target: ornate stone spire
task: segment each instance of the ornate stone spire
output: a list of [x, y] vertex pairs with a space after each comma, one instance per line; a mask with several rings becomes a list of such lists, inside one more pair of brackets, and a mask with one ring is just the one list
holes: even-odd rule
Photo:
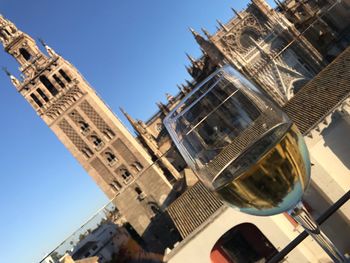
[[193, 83], [186, 79], [185, 80], [186, 82], [189, 87], [193, 87], [194, 86]]
[[119, 107], [120, 110], [132, 126], [135, 130], [135, 131], [140, 132], [138, 131], [137, 122], [121, 107]]
[[169, 112], [169, 110], [166, 105], [165, 106], [162, 102], [158, 102], [156, 103], [161, 112], [165, 115], [167, 115]]
[[194, 37], [199, 36], [199, 35], [193, 28], [189, 27], [190, 32], [192, 33]]
[[176, 85], [177, 87], [181, 93], [186, 94], [187, 93], [185, 89], [179, 85], [177, 83]]
[[[140, 120], [135, 121], [124, 109], [120, 107], [121, 112], [122, 112], [131, 124], [135, 130], [141, 137], [144, 141], [148, 147], [153, 153], [160, 161], [167, 170], [177, 179], [181, 179], [182, 177], [179, 173], [169, 161], [165, 156], [164, 157], [161, 151], [160, 151], [156, 141], [152, 134], [149, 132], [145, 124]], [[157, 103], [158, 106], [163, 105], [165, 107], [160, 101], [159, 103]]]
[[6, 67], [4, 67], [2, 68], [6, 75], [9, 76], [10, 79], [13, 85], [18, 88], [21, 84], [21, 82], [14, 76], [8, 71]]
[[181, 85], [185, 91], [187, 93], [191, 91], [190, 87], [187, 86], [183, 84], [181, 84]]
[[192, 64], [196, 62], [196, 61], [192, 56], [187, 53], [185, 53], [187, 57], [190, 61]]
[[1, 15], [0, 16], [0, 41], [3, 45], [5, 49], [12, 41], [23, 33], [17, 29], [15, 25], [10, 21], [6, 19]]
[[224, 57], [222, 53], [221, 52], [209, 38], [211, 37], [209, 33], [204, 29], [201, 30], [207, 35], [207, 36], [209, 40], [207, 40], [191, 28], [190, 29], [196, 40], [199, 45], [206, 55], [208, 55], [210, 59], [215, 63], [213, 64], [219, 65], [219, 66], [223, 64]]
[[191, 28], [190, 29], [190, 30], [195, 38], [195, 39], [202, 49], [207, 52], [207, 51], [204, 46], [206, 45], [204, 44], [210, 43], [207, 40], [198, 33]]
[[59, 55], [50, 47], [41, 39], [39, 39], [40, 42], [46, 50], [50, 57], [56, 57]]
[[191, 76], [192, 74], [192, 70], [190, 66], [189, 68], [186, 64], [185, 67], [187, 71]]
[[233, 8], [231, 6], [231, 9], [239, 19], [242, 19], [243, 18], [242, 15]]
[[[191, 28], [190, 29], [190, 30], [195, 38], [198, 44], [203, 48], [204, 48], [203, 46], [204, 44], [210, 42], [208, 41], [201, 35], [195, 31]], [[202, 28], [202, 30], [206, 35], [209, 39], [210, 35], [209, 32]]]
[[220, 20], [216, 19], [217, 23], [221, 26], [220, 27], [226, 31], [228, 31], [228, 29]]
[[211, 37], [211, 36], [209, 32], [204, 28], [201, 28], [202, 32], [205, 34], [208, 39], [209, 41]]
[[3, 44], [5, 51], [15, 58], [20, 65], [20, 70], [26, 78], [31, 78], [35, 76], [36, 72], [40, 71], [47, 60], [47, 58], [40, 50], [37, 46], [35, 40], [28, 35], [21, 31], [17, 29], [15, 25], [10, 21], [6, 19], [0, 15], [0, 42]]
[[166, 97], [168, 101], [168, 102], [172, 104], [174, 102], [174, 98], [171, 94], [167, 93], [165, 93]]

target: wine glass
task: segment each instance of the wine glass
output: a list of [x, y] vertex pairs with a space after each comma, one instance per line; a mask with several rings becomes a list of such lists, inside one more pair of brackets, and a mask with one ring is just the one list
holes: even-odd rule
[[260, 216], [268, 216], [284, 212], [288, 212], [320, 245], [335, 262], [345, 262], [345, 258], [321, 230], [302, 204], [301, 199], [310, 179], [310, 163], [307, 148], [301, 134], [286, 114], [261, 91], [236, 70], [229, 66], [225, 66], [212, 74], [205, 80], [194, 88], [164, 119], [164, 124], [176, 146], [187, 163], [193, 170], [201, 181], [223, 201], [230, 206], [248, 214]]

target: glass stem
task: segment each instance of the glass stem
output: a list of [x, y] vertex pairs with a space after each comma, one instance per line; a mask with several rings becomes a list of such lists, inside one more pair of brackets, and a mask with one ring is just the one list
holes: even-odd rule
[[329, 239], [321, 230], [319, 226], [312, 217], [301, 202], [295, 207], [289, 211], [288, 210], [288, 214], [292, 216], [309, 234], [323, 249], [329, 256], [334, 262], [347, 262], [347, 259], [339, 251], [335, 246]]

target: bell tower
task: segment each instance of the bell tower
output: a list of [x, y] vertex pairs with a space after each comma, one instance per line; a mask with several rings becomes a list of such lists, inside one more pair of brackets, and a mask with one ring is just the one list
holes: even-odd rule
[[147, 153], [85, 80], [74, 66], [59, 55], [42, 41], [47, 53], [42, 53], [34, 40], [28, 35], [18, 30], [14, 24], [1, 16], [0, 21], [0, 41], [3, 45], [5, 50], [19, 62], [22, 79], [18, 80], [8, 72], [9, 77], [19, 93], [28, 101], [36, 112], [84, 168], [108, 197], [113, 200], [117, 208], [138, 233], [142, 236], [156, 214], [164, 208], [171, 199], [172, 186], [159, 167], [152, 165], [151, 159]]

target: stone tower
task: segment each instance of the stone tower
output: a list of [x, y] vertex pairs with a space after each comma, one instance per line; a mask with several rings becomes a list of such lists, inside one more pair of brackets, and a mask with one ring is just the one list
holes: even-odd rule
[[18, 61], [23, 79], [19, 80], [7, 72], [18, 92], [29, 102], [36, 112], [85, 169], [103, 191], [110, 199], [114, 198], [114, 202], [117, 208], [138, 233], [141, 237], [156, 214], [164, 208], [171, 199], [172, 186], [159, 167], [153, 165], [149, 156], [143, 148], [127, 130], [80, 74], [77, 69], [48, 46], [42, 42], [48, 55], [41, 52], [36, 43], [30, 36], [18, 30], [14, 24], [0, 16], [0, 41], [3, 45], [5, 50]]

